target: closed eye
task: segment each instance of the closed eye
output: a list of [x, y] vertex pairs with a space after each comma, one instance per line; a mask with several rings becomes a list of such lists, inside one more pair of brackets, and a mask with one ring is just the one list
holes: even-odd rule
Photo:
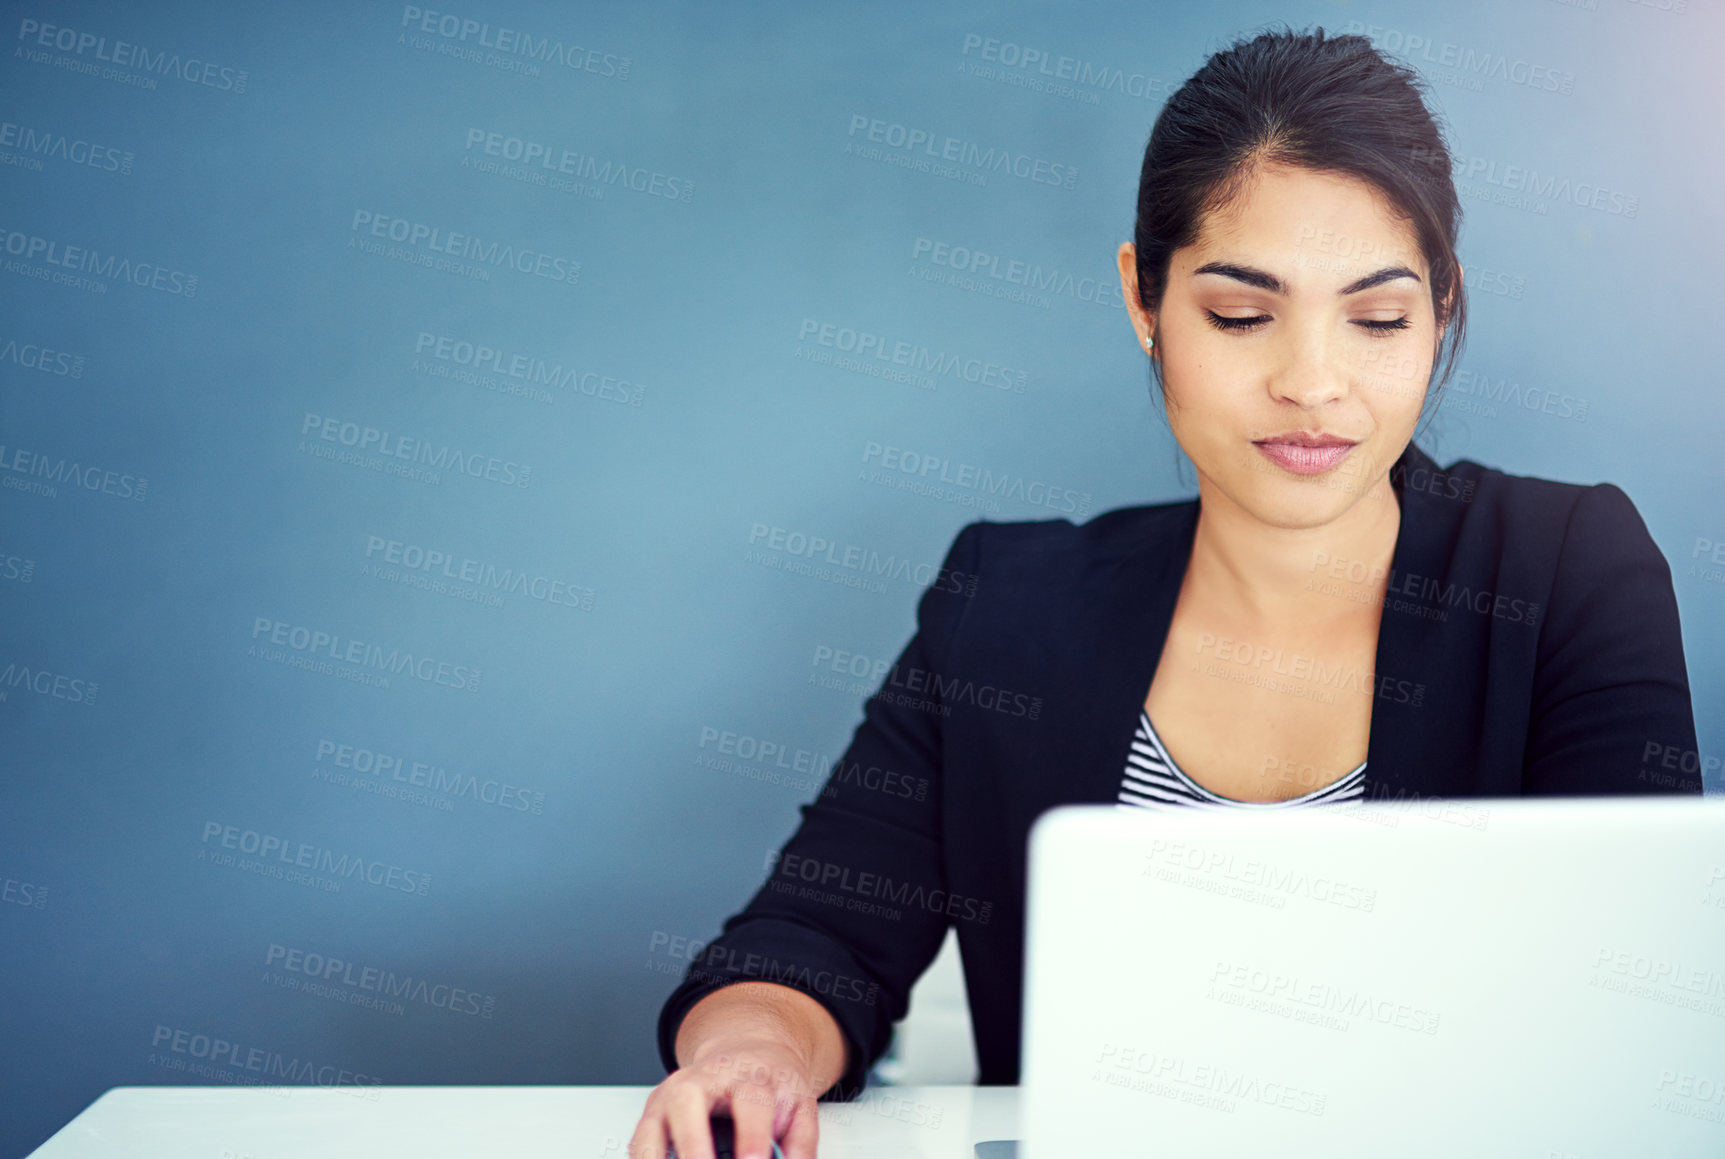
[[[1219, 330], [1230, 332], [1250, 331], [1270, 320], [1270, 316], [1262, 315], [1237, 318], [1219, 315], [1211, 311], [1206, 311], [1209, 322]], [[1357, 320], [1356, 324], [1375, 334], [1386, 335], [1409, 328], [1410, 321], [1407, 316], [1392, 320]]]

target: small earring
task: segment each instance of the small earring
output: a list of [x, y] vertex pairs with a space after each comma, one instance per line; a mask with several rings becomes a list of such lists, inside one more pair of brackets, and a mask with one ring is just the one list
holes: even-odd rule
[[1144, 348], [1148, 351], [1153, 347], [1154, 341], [1153, 337], [1146, 336], [1144, 340]]

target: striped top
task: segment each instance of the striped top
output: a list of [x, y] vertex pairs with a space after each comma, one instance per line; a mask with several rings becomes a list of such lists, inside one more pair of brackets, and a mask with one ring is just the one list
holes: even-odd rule
[[1298, 797], [1273, 802], [1249, 802], [1219, 795], [1199, 785], [1178, 767], [1155, 732], [1146, 711], [1141, 709], [1139, 723], [1130, 751], [1119, 796], [1119, 808], [1135, 807], [1163, 809], [1177, 807], [1269, 809], [1363, 799], [1366, 762], [1335, 782]]

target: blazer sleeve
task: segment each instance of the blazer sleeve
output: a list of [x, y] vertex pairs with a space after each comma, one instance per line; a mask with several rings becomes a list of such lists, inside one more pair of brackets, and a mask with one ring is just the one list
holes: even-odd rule
[[1613, 484], [1586, 488], [1571, 511], [1539, 641], [1523, 780], [1523, 793], [1582, 795], [1702, 791], [1699, 757], [1676, 598], [1669, 566], [1627, 495]]
[[772, 981], [806, 992], [831, 1012], [850, 1048], [847, 1071], [821, 1099], [843, 1101], [855, 1098], [890, 1041], [892, 1026], [906, 1013], [910, 989], [941, 947], [949, 922], [941, 843], [941, 717], [937, 682], [926, 677], [941, 668], [958, 623], [974, 597], [981, 522], [963, 527], [949, 549], [942, 569], [918, 600], [916, 631], [875, 693], [864, 703], [863, 718], [815, 800], [799, 807], [801, 822], [785, 844], [766, 858], [767, 880], [742, 910], [724, 921], [721, 934], [693, 959], [683, 981], [661, 1008], [656, 1040], [667, 1074], [678, 1067], [673, 1046], [683, 1016], [704, 995], [736, 981]]

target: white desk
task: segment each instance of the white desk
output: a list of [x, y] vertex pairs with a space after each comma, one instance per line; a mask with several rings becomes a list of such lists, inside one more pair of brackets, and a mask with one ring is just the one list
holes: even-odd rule
[[[651, 1086], [487, 1087], [398, 1087], [120, 1087], [104, 1094], [32, 1154], [43, 1159], [369, 1159], [387, 1157], [487, 1159], [627, 1159], [625, 1149]], [[1017, 1087], [910, 1086], [872, 1088], [853, 1103], [821, 1104], [820, 1159], [973, 1159], [975, 1141], [1017, 1138]]]

